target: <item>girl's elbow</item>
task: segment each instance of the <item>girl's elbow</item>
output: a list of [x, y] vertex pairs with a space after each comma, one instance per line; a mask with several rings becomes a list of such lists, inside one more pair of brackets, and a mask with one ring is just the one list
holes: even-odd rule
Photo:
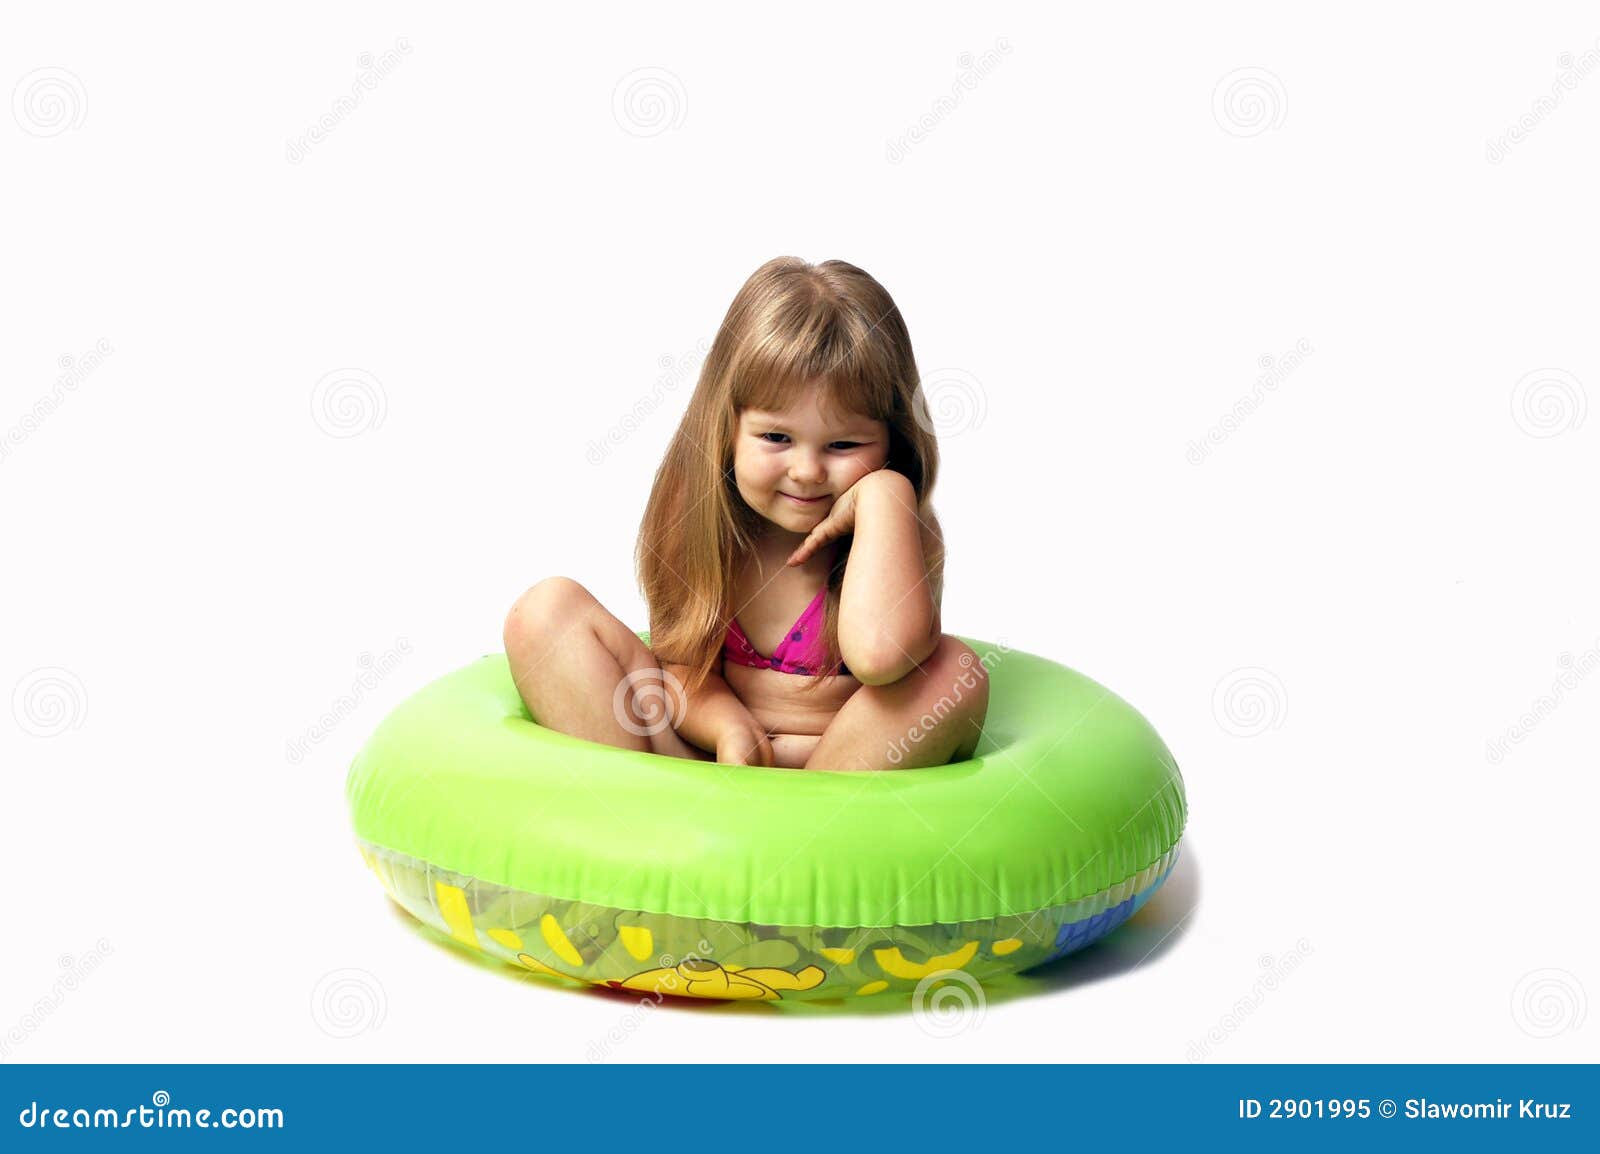
[[900, 639], [885, 637], [876, 644], [856, 652], [853, 658], [848, 650], [844, 654], [845, 663], [851, 672], [862, 684], [875, 686], [892, 684], [902, 679], [926, 660], [938, 646], [938, 637], [905, 643]]
[[907, 665], [903, 667], [891, 665], [883, 665], [846, 661], [850, 674], [864, 685], [875, 686], [890, 685], [904, 677], [911, 667]]

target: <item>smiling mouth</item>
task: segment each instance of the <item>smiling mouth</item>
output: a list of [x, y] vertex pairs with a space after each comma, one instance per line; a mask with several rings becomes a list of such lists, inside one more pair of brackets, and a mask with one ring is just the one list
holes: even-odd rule
[[792, 494], [782, 493], [782, 495], [800, 504], [809, 505], [824, 499], [825, 494], [810, 498], [804, 498], [798, 497]]

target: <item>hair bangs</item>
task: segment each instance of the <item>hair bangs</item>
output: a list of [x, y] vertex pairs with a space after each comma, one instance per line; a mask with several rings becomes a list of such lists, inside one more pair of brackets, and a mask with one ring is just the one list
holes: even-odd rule
[[753, 341], [735, 358], [730, 391], [735, 410], [753, 408], [776, 413], [791, 406], [805, 387], [814, 382], [821, 385], [821, 405], [827, 416], [839, 418], [858, 412], [878, 420], [887, 420], [895, 407], [896, 381], [889, 357], [885, 357], [872, 327], [833, 303], [819, 300], [790, 318], [781, 318]]

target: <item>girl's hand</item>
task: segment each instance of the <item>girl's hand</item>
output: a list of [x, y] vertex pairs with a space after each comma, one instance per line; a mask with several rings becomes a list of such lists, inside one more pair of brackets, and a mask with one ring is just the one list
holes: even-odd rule
[[753, 717], [729, 726], [718, 738], [715, 758], [717, 763], [722, 764], [776, 767], [773, 747], [765, 730]]
[[893, 483], [894, 478], [904, 479], [901, 475], [885, 467], [865, 474], [836, 499], [827, 516], [814, 528], [803, 542], [789, 557], [786, 564], [792, 566], [803, 562], [829, 541], [842, 537], [853, 532], [856, 518], [857, 500], [863, 489]]

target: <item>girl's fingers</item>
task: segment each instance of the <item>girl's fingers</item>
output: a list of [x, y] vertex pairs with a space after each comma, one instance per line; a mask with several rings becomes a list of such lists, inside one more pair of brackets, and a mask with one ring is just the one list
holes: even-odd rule
[[838, 529], [831, 513], [829, 518], [812, 530], [804, 542], [790, 556], [788, 564], [795, 564], [805, 560], [815, 550], [835, 537], [842, 535], [842, 530]]

